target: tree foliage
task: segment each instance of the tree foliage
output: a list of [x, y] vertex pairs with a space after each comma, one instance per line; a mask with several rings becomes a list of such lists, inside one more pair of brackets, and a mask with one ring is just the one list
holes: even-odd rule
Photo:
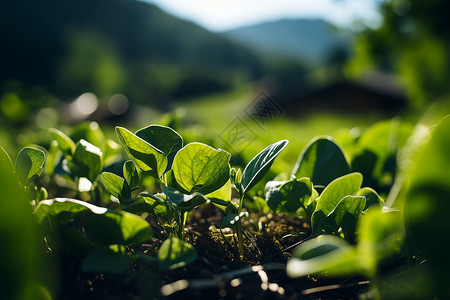
[[435, 99], [449, 91], [448, 78], [450, 78], [450, 59], [447, 55], [450, 51], [450, 20], [448, 16], [450, 9], [450, 2], [437, 0], [424, 1], [420, 0], [389, 0], [380, 2], [379, 9], [382, 16], [382, 23], [377, 29], [366, 28], [357, 40], [356, 48], [357, 56], [356, 60], [351, 63], [350, 67], [370, 66], [377, 66], [382, 69], [398, 73], [406, 86], [409, 97], [413, 100], [413, 104], [417, 106]]

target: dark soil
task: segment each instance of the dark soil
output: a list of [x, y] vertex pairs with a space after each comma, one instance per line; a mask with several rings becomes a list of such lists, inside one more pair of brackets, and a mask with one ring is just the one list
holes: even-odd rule
[[[244, 258], [240, 259], [234, 239], [225, 232], [214, 232], [209, 229], [212, 225], [219, 229], [223, 212], [213, 205], [204, 205], [191, 213], [187, 228], [186, 238], [197, 249], [198, 257], [195, 262], [184, 267], [162, 273], [158, 271], [157, 263], [150, 261], [135, 261], [126, 273], [118, 275], [97, 275], [84, 273], [80, 270], [81, 260], [65, 256], [62, 260], [61, 271], [62, 282], [61, 299], [183, 299], [268, 299], [358, 299], [358, 294], [369, 286], [362, 278], [333, 279], [316, 277], [309, 277], [294, 279], [287, 277], [285, 267], [293, 249], [305, 237], [309, 235], [310, 225], [301, 219], [287, 215], [270, 213], [263, 216], [252, 212], [243, 225], [246, 236]], [[155, 235], [151, 242], [130, 250], [144, 252], [150, 257], [154, 258], [165, 236], [155, 228]]]

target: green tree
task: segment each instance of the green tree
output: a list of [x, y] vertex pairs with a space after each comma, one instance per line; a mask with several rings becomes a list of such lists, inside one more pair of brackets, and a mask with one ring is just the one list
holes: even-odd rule
[[356, 58], [350, 64], [348, 70], [353, 73], [362, 67], [375, 67], [397, 73], [406, 85], [408, 95], [412, 101], [413, 105], [418, 106], [433, 100], [450, 91], [450, 87], [448, 83], [450, 76], [450, 33], [450, 1], [444, 0], [388, 0], [379, 2], [379, 10], [382, 16], [382, 23], [377, 29], [366, 28], [358, 38], [355, 46]]

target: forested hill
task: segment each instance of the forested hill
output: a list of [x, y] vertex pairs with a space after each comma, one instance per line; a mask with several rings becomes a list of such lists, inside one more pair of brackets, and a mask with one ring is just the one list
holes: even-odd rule
[[195, 24], [174, 17], [148, 3], [131, 0], [1, 0], [0, 7], [0, 89], [8, 89], [13, 81], [23, 87], [39, 86], [46, 91], [66, 99], [87, 91], [93, 92], [102, 97], [117, 93], [124, 93], [132, 100], [149, 103], [157, 101], [200, 94], [232, 87], [235, 83], [257, 78], [263, 74], [263, 64], [252, 52], [231, 42], [221, 35], [210, 32]]

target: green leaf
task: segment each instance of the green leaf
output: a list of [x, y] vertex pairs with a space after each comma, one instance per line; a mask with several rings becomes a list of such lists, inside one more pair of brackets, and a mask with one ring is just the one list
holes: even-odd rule
[[362, 173], [364, 178], [363, 185], [373, 187], [379, 192], [388, 193], [394, 179], [398, 168], [397, 161], [397, 155], [398, 149], [402, 148], [411, 134], [413, 127], [409, 124], [405, 122], [399, 122], [399, 119], [395, 119], [381, 121], [376, 123], [367, 129], [359, 138], [354, 148], [354, 152], [352, 160], [352, 169]]
[[83, 222], [86, 233], [91, 240], [100, 245], [107, 245], [120, 244], [127, 245], [147, 241], [152, 237], [153, 233], [152, 229], [147, 221], [136, 215], [123, 211], [115, 211], [109, 210], [103, 214], [94, 214], [84, 219]]
[[78, 200], [66, 198], [55, 198], [57, 199], [44, 200], [40, 202], [36, 208], [35, 213], [38, 223], [41, 223], [47, 217], [52, 217], [57, 219], [60, 224], [67, 224], [77, 215], [84, 213], [88, 215], [83, 220], [85, 231], [89, 238], [96, 243], [101, 245], [124, 244], [132, 244], [145, 241], [151, 238], [153, 233], [149, 223], [138, 216], [124, 211], [115, 211], [100, 207]]
[[270, 168], [274, 160], [289, 142], [286, 140], [282, 140], [278, 142], [268, 146], [254, 157], [246, 166], [242, 174], [241, 185], [242, 183], [243, 191], [245, 193], [252, 188], [255, 184], [259, 182], [268, 171]]
[[69, 155], [73, 155], [75, 151], [76, 147], [76, 145], [74, 141], [69, 137], [65, 134], [59, 130], [54, 128], [50, 128], [49, 131], [52, 137], [57, 143], [58, 147], [65, 153]]
[[342, 230], [344, 238], [350, 241], [355, 237], [356, 225], [361, 215], [366, 203], [365, 197], [361, 196], [345, 196], [337, 205], [334, 210], [330, 213], [318, 223], [314, 223], [312, 230], [312, 235], [314, 236], [322, 233], [337, 234], [340, 228]]
[[83, 261], [80, 269], [84, 272], [102, 273], [113, 274], [118, 274], [122, 273], [127, 270], [130, 262], [130, 257], [125, 254], [116, 252], [111, 249], [107, 248], [100, 248], [90, 253]]
[[183, 146], [183, 139], [176, 131], [169, 127], [158, 125], [151, 125], [141, 129], [136, 132], [136, 136], [141, 138], [161, 151], [162, 151], [167, 158], [168, 163], [165, 172], [171, 169], [175, 155]]
[[230, 167], [229, 162], [231, 155], [226, 151], [221, 149], [217, 150], [207, 145], [200, 143], [190, 143], [180, 150], [176, 155], [173, 164], [173, 174], [177, 183], [183, 190], [189, 194], [196, 192], [207, 194], [212, 192], [222, 187], [230, 179]]
[[102, 153], [99, 148], [82, 139], [76, 144], [76, 148], [73, 156], [71, 160], [69, 160], [67, 165], [69, 169], [71, 175], [77, 177], [85, 177], [92, 182], [94, 182], [102, 168]]
[[198, 206], [206, 202], [206, 198], [202, 195], [198, 193], [195, 193], [191, 195], [184, 194], [174, 189], [169, 187], [163, 186], [163, 190], [165, 195], [166, 195], [167, 199], [174, 203], [181, 209], [187, 211], [189, 211]]
[[29, 147], [24, 147], [20, 152], [16, 160], [15, 167], [15, 171], [21, 183], [26, 186], [35, 180], [42, 172], [45, 159], [45, 153], [41, 150]]
[[227, 206], [232, 205], [231, 198], [231, 180], [228, 180], [221, 188], [213, 192], [206, 195], [206, 197], [212, 201], [214, 203], [221, 205]]
[[47, 217], [56, 217], [57, 215], [59, 221], [63, 223], [67, 223], [76, 215], [80, 213], [89, 212], [96, 214], [103, 214], [107, 212], [107, 208], [95, 206], [95, 205], [79, 200], [67, 198], [54, 198], [56, 199], [41, 200], [35, 210], [35, 215], [38, 223], [42, 223], [43, 220]]
[[448, 219], [450, 208], [450, 178], [449, 174], [450, 158], [450, 117], [446, 116], [434, 129], [428, 142], [414, 155], [416, 159], [408, 173], [408, 180], [409, 186], [406, 192], [404, 206], [404, 214], [405, 226], [408, 240], [414, 249], [420, 252], [427, 261], [427, 267], [433, 275], [432, 280], [435, 289], [444, 289], [448, 292], [448, 283], [450, 279], [450, 255], [450, 241], [447, 237], [450, 230], [450, 223]]
[[124, 164], [123, 168], [123, 172], [125, 180], [127, 183], [131, 191], [132, 190], [139, 186], [139, 175], [135, 166], [133, 162], [131, 161], [126, 161]]
[[324, 274], [334, 276], [344, 276], [351, 275], [363, 272], [359, 264], [358, 258], [356, 250], [343, 239], [329, 235], [322, 235], [307, 241], [297, 247], [292, 254], [292, 258], [288, 261], [286, 269], [288, 276], [295, 278], [312, 274]]
[[166, 222], [170, 222], [170, 210], [174, 211], [177, 209], [173, 205], [161, 198], [161, 197], [166, 195], [157, 196], [153, 195], [145, 196], [140, 197], [144, 200], [144, 204], [139, 200], [135, 202], [131, 205], [128, 206], [134, 208], [138, 211], [141, 212], [141, 211], [152, 212], [161, 218]]
[[306, 209], [312, 195], [312, 186], [310, 178], [304, 178], [298, 179], [294, 178], [288, 181], [269, 181], [266, 185], [265, 189], [266, 193], [266, 200], [269, 207], [276, 212], [284, 212], [295, 213], [298, 209], [302, 208]]
[[130, 199], [131, 197], [131, 191], [127, 183], [124, 179], [117, 175], [109, 172], [102, 172], [101, 177], [102, 181], [105, 187], [108, 191], [112, 195], [117, 198], [121, 201]]
[[160, 179], [166, 168], [168, 163], [165, 154], [160, 150], [156, 148], [141, 138], [132, 133], [126, 129], [121, 127], [116, 127], [116, 132], [121, 143], [122, 144], [131, 160], [144, 172], [158, 179]]
[[389, 211], [382, 211], [381, 208], [375, 206], [368, 209], [366, 213], [362, 215], [358, 223], [357, 244], [357, 249], [361, 265], [365, 268], [367, 274], [374, 276], [381, 262], [385, 259], [399, 252], [403, 244], [404, 235], [402, 214], [398, 211], [393, 210]]
[[120, 160], [121, 155], [122, 151], [122, 146], [112, 140], [109, 139], [102, 145], [101, 150], [103, 154], [103, 163], [106, 167]]
[[179, 239], [175, 237], [171, 237], [164, 241], [160, 248], [158, 252], [158, 258], [160, 262], [160, 266], [161, 270], [165, 271], [170, 269], [174, 269], [178, 267], [181, 267], [193, 262], [197, 258], [197, 253], [194, 247], [190, 244]]
[[77, 127], [73, 128], [70, 136], [72, 140], [76, 142], [82, 139], [83, 139], [94, 145], [99, 145], [103, 144], [105, 136], [102, 130], [97, 122], [84, 122], [80, 124]]
[[356, 196], [364, 196], [366, 199], [366, 204], [364, 210], [365, 210], [372, 206], [378, 206], [380, 207], [384, 205], [384, 200], [376, 191], [369, 187], [364, 187], [357, 192]]
[[359, 219], [364, 209], [366, 202], [366, 198], [363, 196], [346, 196], [341, 200], [333, 211], [329, 215], [334, 221], [338, 227], [342, 229], [344, 236], [347, 240], [351, 240], [355, 236], [356, 226]]
[[348, 161], [344, 152], [340, 146], [336, 144], [332, 138], [328, 136], [319, 136], [309, 142], [302, 151], [296, 164], [291, 174], [299, 178], [302, 177], [308, 177], [316, 185], [326, 186], [333, 180], [346, 174], [350, 173], [350, 169]]
[[361, 186], [362, 180], [362, 175], [359, 173], [351, 173], [338, 178], [334, 180], [325, 188], [320, 196], [317, 201], [316, 209], [312, 216], [311, 221], [312, 226], [317, 226], [322, 220], [325, 217], [334, 210], [337, 205], [345, 196], [354, 195], [359, 191]]

